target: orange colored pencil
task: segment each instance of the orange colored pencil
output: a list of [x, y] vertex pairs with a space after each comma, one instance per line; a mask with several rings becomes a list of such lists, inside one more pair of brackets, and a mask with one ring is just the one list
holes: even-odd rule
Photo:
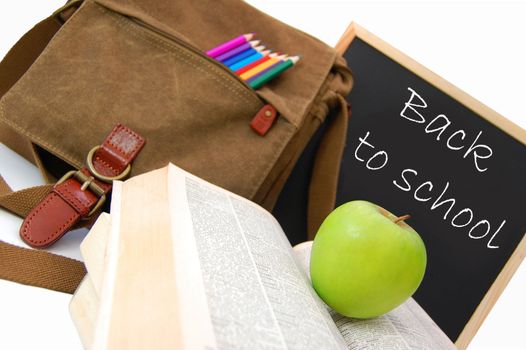
[[280, 56], [272, 57], [268, 60], [245, 72], [241, 74], [240, 75], [241, 79], [246, 80], [247, 80], [266, 69], [280, 62], [285, 58], [288, 56], [286, 55], [282, 55]]

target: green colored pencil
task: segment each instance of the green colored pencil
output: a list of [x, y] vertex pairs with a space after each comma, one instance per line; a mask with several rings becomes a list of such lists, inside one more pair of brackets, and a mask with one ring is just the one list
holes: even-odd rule
[[253, 80], [249, 82], [250, 87], [254, 89], [258, 89], [272, 79], [279, 75], [286, 70], [293, 66], [299, 61], [300, 57], [299, 56], [295, 56], [289, 58], [278, 64], [260, 76]]

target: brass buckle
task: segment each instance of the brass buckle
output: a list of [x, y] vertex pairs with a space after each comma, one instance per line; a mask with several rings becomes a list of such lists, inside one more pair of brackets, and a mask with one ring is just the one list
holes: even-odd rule
[[95, 168], [93, 164], [93, 158], [94, 154], [101, 146], [96, 146], [91, 149], [87, 156], [86, 164], [90, 172], [94, 176], [87, 175], [81, 171], [72, 170], [66, 173], [56, 184], [58, 185], [73, 177], [82, 184], [80, 189], [85, 192], [86, 188], [99, 197], [99, 200], [84, 219], [88, 219], [97, 211], [102, 207], [106, 200], [106, 196], [105, 191], [93, 180], [97, 179], [104, 182], [109, 183], [115, 180], [120, 180], [128, 176], [131, 170], [131, 166], [129, 163], [125, 170], [119, 175], [111, 177], [100, 174]]
[[86, 163], [87, 166], [90, 172], [99, 180], [108, 183], [110, 183], [115, 180], [120, 180], [128, 176], [131, 170], [131, 166], [129, 163], [126, 169], [120, 174], [116, 176], [111, 177], [102, 175], [103, 174], [98, 173], [93, 164], [93, 156], [96, 151], [101, 147], [99, 146], [95, 146], [95, 147], [91, 149], [87, 156]]
[[94, 213], [98, 211], [106, 201], [106, 195], [104, 190], [98, 185], [93, 181], [95, 180], [93, 176], [89, 176], [80, 171], [73, 170], [66, 173], [55, 185], [58, 185], [73, 177], [81, 183], [82, 183], [81, 188], [82, 191], [89, 189], [92, 193], [96, 194], [99, 198], [96, 204], [90, 211], [87, 216], [83, 218], [85, 220], [90, 219]]

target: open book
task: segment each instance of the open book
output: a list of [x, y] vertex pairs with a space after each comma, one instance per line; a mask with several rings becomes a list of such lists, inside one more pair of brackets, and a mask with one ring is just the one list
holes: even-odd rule
[[344, 317], [330, 310], [317, 295], [309, 280], [310, 242], [292, 248], [280, 226], [270, 213], [250, 201], [204, 181], [170, 164], [164, 168], [115, 184], [112, 197], [111, 214], [101, 216], [81, 246], [88, 274], [72, 299], [71, 313], [86, 348], [228, 349], [455, 349], [454, 345], [412, 298], [388, 314], [375, 319], [359, 320]]

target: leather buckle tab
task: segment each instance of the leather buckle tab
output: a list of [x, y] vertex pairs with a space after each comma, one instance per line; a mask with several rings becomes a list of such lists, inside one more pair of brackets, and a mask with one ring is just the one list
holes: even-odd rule
[[86, 166], [87, 166], [90, 172], [94, 176], [99, 180], [108, 183], [110, 183], [115, 180], [119, 180], [123, 179], [127, 177], [131, 171], [131, 164], [128, 164], [126, 168], [119, 174], [115, 176], [106, 176], [99, 173], [95, 168], [93, 161], [93, 156], [95, 153], [101, 146], [94, 146], [89, 152], [87, 156], [86, 162]]
[[106, 194], [104, 190], [95, 182], [93, 176], [89, 176], [79, 170], [79, 171], [72, 170], [66, 173], [62, 178], [58, 180], [55, 186], [57, 186], [63, 183], [70, 178], [74, 178], [78, 180], [82, 184], [80, 188], [81, 191], [88, 189], [95, 194], [99, 198], [97, 202], [94, 206], [85, 217], [81, 218], [84, 220], [89, 220], [102, 206], [106, 200]]

